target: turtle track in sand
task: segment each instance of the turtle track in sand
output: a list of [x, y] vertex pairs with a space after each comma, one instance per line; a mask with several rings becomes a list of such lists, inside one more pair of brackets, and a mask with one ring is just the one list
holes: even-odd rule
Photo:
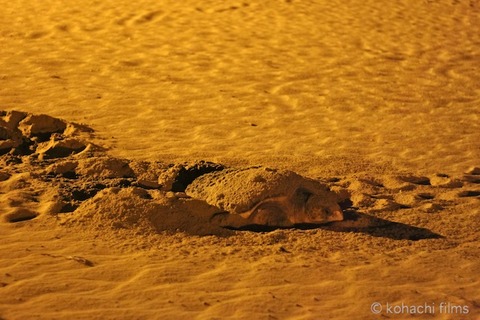
[[[228, 235], [236, 232], [215, 224], [212, 218], [226, 211], [217, 204], [189, 197], [185, 191], [198, 177], [226, 169], [223, 165], [203, 161], [183, 164], [171, 164], [112, 158], [104, 149], [91, 143], [94, 132], [88, 126], [72, 123], [45, 115], [37, 115], [16, 111], [0, 111], [0, 219], [0, 223], [20, 226], [41, 219], [54, 219], [67, 227], [92, 228], [101, 232], [106, 229], [133, 231], [134, 233], [183, 232], [199, 235], [211, 234]], [[377, 236], [414, 240], [437, 237], [449, 230], [436, 231], [432, 221], [439, 218], [449, 208], [477, 203], [480, 198], [480, 168], [476, 167], [467, 170], [462, 177], [453, 177], [440, 173], [428, 177], [412, 175], [408, 173], [374, 177], [365, 175], [316, 179], [334, 192], [345, 213], [345, 220], [324, 225], [300, 224], [294, 226], [301, 229], [319, 228], [342, 232], [362, 232]], [[239, 229], [265, 231], [276, 229], [266, 226], [248, 226]], [[412, 221], [416, 221], [420, 227], [412, 227]]]

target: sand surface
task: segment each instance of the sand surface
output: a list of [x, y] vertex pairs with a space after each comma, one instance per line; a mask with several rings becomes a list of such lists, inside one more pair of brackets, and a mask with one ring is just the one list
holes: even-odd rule
[[[0, 1], [0, 106], [2, 121], [14, 110], [59, 118], [48, 126], [67, 125], [45, 141], [32, 141], [35, 151], [0, 155], [0, 319], [464, 319], [480, 319], [480, 31], [480, 4], [477, 0], [322, 1], [168, 1], [40, 1]], [[209, 225], [210, 206], [160, 190], [159, 178], [170, 165], [200, 160], [210, 161], [230, 167], [263, 166], [291, 170], [326, 184], [342, 198], [346, 221], [315, 228], [279, 229], [267, 232], [233, 231]], [[25, 124], [19, 129], [25, 137], [37, 129]], [[10, 143], [5, 132], [0, 130], [0, 147]], [[66, 149], [76, 153], [64, 158]]]

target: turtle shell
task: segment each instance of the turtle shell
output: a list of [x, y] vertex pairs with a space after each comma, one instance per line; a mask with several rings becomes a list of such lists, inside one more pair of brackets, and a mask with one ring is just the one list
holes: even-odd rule
[[319, 224], [343, 219], [343, 215], [339, 206], [336, 201], [338, 197], [328, 187], [317, 181], [303, 177], [294, 172], [260, 167], [242, 169], [227, 169], [202, 175], [193, 181], [186, 189], [186, 193], [193, 198], [200, 199], [223, 210], [231, 215], [239, 215], [242, 219], [234, 219], [236, 225], [244, 225], [255, 224], [273, 226], [291, 226], [296, 224], [309, 223]]

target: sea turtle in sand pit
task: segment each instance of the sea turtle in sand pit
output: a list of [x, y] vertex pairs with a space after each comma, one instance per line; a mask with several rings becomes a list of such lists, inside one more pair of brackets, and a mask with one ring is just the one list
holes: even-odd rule
[[209, 204], [217, 207], [225, 211], [212, 217], [223, 227], [240, 228], [251, 225], [258, 225], [274, 227], [289, 227], [299, 224], [322, 224], [333, 221], [343, 220], [343, 213], [337, 202], [337, 195], [320, 182], [303, 177], [291, 171], [279, 170], [257, 167], [242, 169], [226, 169], [201, 175], [188, 185], [185, 191], [188, 196], [205, 201]]

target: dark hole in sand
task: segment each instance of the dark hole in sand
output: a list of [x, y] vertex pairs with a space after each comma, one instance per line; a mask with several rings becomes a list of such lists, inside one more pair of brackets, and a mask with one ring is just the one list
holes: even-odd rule
[[63, 177], [67, 179], [78, 179], [78, 175], [73, 171], [67, 171], [62, 174], [62, 178]]
[[410, 183], [420, 185], [431, 185], [430, 179], [428, 177], [424, 177], [420, 176], [421, 177], [413, 176], [409, 176], [407, 177], [403, 177], [403, 180]]
[[93, 185], [92, 188], [95, 189], [99, 190], [99, 191], [104, 189], [108, 187], [105, 184], [101, 183], [97, 183]]
[[345, 210], [352, 207], [353, 203], [350, 199], [345, 199], [347, 200], [344, 200], [340, 202], [339, 203], [340, 206], [342, 210]]
[[16, 155], [10, 155], [12, 154], [8, 155], [5, 161], [6, 164], [8, 165], [12, 165], [21, 164], [23, 162], [21, 157], [20, 157]]
[[39, 215], [38, 214], [29, 210], [20, 210], [20, 211], [13, 213], [7, 216], [7, 221], [11, 223], [15, 223], [25, 221], [31, 220], [37, 217]]
[[224, 167], [217, 164], [205, 163], [188, 168], [181, 168], [175, 180], [172, 184], [172, 192], [185, 192], [185, 190], [194, 180], [202, 175], [216, 171], [224, 170]]
[[480, 196], [480, 191], [472, 190], [465, 190], [467, 191], [463, 191], [458, 194], [460, 198], [461, 197], [473, 197]]
[[32, 147], [33, 143], [32, 141], [28, 140], [29, 141], [25, 141], [17, 147], [13, 148], [14, 149], [10, 152], [14, 155], [18, 155], [20, 156], [25, 155], [29, 155], [33, 153], [34, 153], [34, 151]]
[[62, 158], [67, 157], [73, 154], [78, 153], [82, 151], [86, 148], [86, 146], [82, 146], [84, 147], [73, 149], [74, 148], [56, 147], [51, 149], [46, 152], [45, 153], [45, 158], [47, 159], [58, 158]]
[[[69, 194], [64, 196], [64, 200], [67, 201], [72, 201], [70, 200], [82, 202], [89, 199], [93, 197], [100, 191], [108, 187], [104, 184], [100, 183], [96, 183], [96, 184], [89, 186], [86, 188], [74, 188], [70, 190]], [[76, 207], [72, 207], [73, 211], [75, 210]], [[64, 210], [68, 210], [67, 208]]]
[[125, 178], [124, 179], [120, 179], [116, 181], [113, 182], [111, 186], [114, 187], [124, 188], [132, 186], [133, 180]]
[[0, 127], [0, 140], [4, 140], [11, 139], [12, 136], [11, 135], [7, 129], [3, 127]]
[[67, 213], [74, 212], [78, 207], [78, 205], [70, 203], [68, 203], [64, 205], [59, 212], [62, 213]]
[[0, 172], [0, 182], [3, 181], [4, 181], [8, 180], [11, 176], [11, 174], [4, 172]]
[[471, 176], [466, 180], [469, 182], [477, 184], [480, 184], [480, 177], [477, 178], [476, 176]]
[[37, 133], [30, 135], [36, 138], [33, 139], [36, 140], [37, 143], [49, 141], [53, 133], [62, 133], [63, 131], [64, 130], [60, 130], [56, 132], [51, 132]]
[[423, 180], [418, 180], [411, 183], [413, 183], [419, 185], [423, 185], [427, 186], [431, 185], [431, 183], [429, 179], [421, 179]]
[[427, 193], [419, 193], [418, 196], [419, 197], [423, 199], [429, 200], [434, 199], [434, 195]]
[[154, 198], [147, 192], [139, 194], [138, 195], [139, 197], [143, 199], [151, 200]]
[[91, 189], [85, 190], [81, 189], [77, 189], [72, 191], [71, 195], [74, 200], [80, 201], [84, 201], [90, 198], [94, 197], [99, 190], [97, 189]]

